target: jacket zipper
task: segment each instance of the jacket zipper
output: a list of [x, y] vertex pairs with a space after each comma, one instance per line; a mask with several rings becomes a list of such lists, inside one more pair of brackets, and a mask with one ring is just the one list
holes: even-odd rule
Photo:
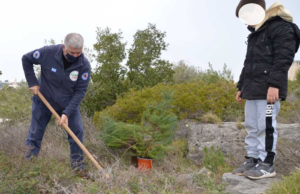
[[252, 47], [252, 54], [251, 69], [251, 78], [250, 87], [250, 91], [252, 88], [253, 74], [253, 72], [255, 69], [256, 68], [254, 64], [253, 66], [254, 51], [253, 53], [255, 45], [255, 44], [258, 38], [259, 37], [257, 37], [254, 42], [254, 43]]
[[57, 96], [56, 103], [59, 104], [60, 107], [59, 100], [61, 97], [63, 90], [63, 80], [65, 75], [65, 71], [63, 66], [63, 73], [61, 81], [61, 88], [60, 92]]
[[273, 54], [269, 51], [271, 50], [269, 48], [267, 45], [266, 47], [269, 55]]
[[263, 37], [262, 42], [264, 42], [265, 38], [265, 34], [263, 34]]

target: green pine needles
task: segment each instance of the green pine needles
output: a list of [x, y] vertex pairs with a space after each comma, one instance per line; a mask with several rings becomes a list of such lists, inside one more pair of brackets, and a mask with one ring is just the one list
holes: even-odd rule
[[162, 101], [156, 104], [152, 105], [148, 105], [147, 109], [143, 112], [140, 124], [129, 124], [122, 122], [116, 122], [109, 118], [103, 118], [103, 129], [101, 133], [101, 137], [107, 146], [115, 148], [122, 147], [130, 147], [136, 151], [137, 156], [143, 158], [160, 159], [165, 157], [168, 151], [172, 149], [172, 141], [175, 135], [175, 131], [177, 124], [178, 119], [176, 115], [170, 111], [172, 107], [171, 108], [171, 104], [173, 97], [173, 93], [169, 92], [162, 92]]
[[155, 105], [149, 105], [146, 110], [143, 112], [141, 124], [142, 127], [138, 130], [134, 131], [134, 138], [136, 143], [133, 147], [134, 150], [136, 150], [138, 156], [144, 158], [158, 159], [166, 157], [166, 152], [172, 149], [171, 144], [175, 134], [175, 130], [177, 125], [177, 116], [170, 111], [171, 107], [171, 103], [173, 95], [173, 93], [163, 92], [162, 97], [162, 101]]
[[111, 118], [106, 116], [103, 120], [103, 130], [100, 134], [100, 135], [104, 142], [108, 147], [116, 148], [125, 147], [129, 147], [134, 144], [133, 133], [133, 132], [139, 128], [140, 128], [140, 126], [133, 124], [128, 124], [121, 122], [116, 122]]

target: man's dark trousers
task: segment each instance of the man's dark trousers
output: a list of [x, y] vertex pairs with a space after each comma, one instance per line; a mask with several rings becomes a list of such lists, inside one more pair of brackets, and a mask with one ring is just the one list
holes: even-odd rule
[[[37, 156], [40, 150], [43, 137], [46, 127], [50, 120], [52, 115], [50, 111], [37, 96], [32, 96], [32, 114], [31, 123], [28, 135], [26, 139], [26, 146], [28, 150], [26, 157], [28, 160], [32, 156]], [[83, 161], [84, 157], [83, 152], [81, 149], [68, 133], [68, 140], [70, 145], [71, 159], [71, 166], [73, 169], [77, 168], [84, 169], [84, 165]], [[71, 115], [68, 119], [68, 123], [69, 127], [81, 142], [83, 143], [83, 127], [80, 112], [78, 108]], [[62, 111], [57, 111], [60, 116]]]

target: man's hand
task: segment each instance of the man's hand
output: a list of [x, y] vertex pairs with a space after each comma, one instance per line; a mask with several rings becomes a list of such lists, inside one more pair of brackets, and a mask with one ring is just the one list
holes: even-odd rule
[[62, 126], [64, 122], [68, 127], [68, 117], [64, 114], [63, 113], [59, 122], [58, 120], [59, 125]]
[[278, 88], [270, 87], [269, 87], [267, 95], [267, 102], [271, 104], [273, 104], [277, 101], [279, 101], [279, 90]]
[[238, 91], [236, 95], [236, 99], [238, 102], [238, 103], [242, 104], [243, 102], [243, 101], [241, 97], [241, 91]]
[[37, 95], [40, 89], [40, 86], [36, 85], [37, 86], [30, 87], [29, 90], [35, 95]]

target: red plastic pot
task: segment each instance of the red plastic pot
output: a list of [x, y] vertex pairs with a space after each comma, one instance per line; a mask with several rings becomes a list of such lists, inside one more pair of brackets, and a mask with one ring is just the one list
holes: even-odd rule
[[145, 171], [150, 170], [152, 169], [153, 159], [147, 159], [138, 157], [138, 169], [141, 171]]

